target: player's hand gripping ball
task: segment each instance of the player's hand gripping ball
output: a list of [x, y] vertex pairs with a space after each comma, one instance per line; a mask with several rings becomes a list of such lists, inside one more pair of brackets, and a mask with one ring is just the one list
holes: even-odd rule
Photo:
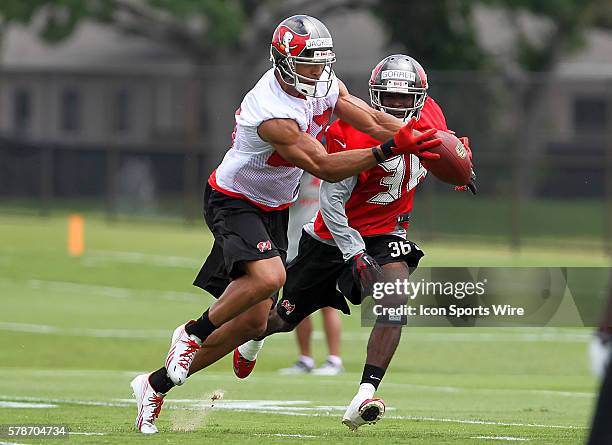
[[460, 139], [447, 132], [438, 130], [434, 136], [442, 141], [440, 144], [429, 149], [430, 152], [439, 155], [439, 159], [427, 159], [425, 166], [433, 175], [444, 182], [458, 186], [469, 186], [471, 180], [472, 174], [471, 150], [464, 145]]

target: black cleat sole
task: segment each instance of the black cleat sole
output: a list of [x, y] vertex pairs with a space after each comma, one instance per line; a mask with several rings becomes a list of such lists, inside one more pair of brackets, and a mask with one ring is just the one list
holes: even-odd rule
[[372, 405], [374, 406], [370, 406], [364, 410], [361, 414], [362, 419], [366, 421], [367, 422], [371, 422], [377, 420], [380, 415], [380, 410], [378, 406]]

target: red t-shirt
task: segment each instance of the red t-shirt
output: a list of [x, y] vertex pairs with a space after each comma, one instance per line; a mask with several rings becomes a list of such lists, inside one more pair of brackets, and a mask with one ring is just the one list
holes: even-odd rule
[[[412, 211], [415, 187], [426, 176], [426, 169], [413, 154], [394, 157], [368, 170], [361, 172], [350, 197], [345, 206], [345, 210], [349, 224], [363, 236], [391, 233], [397, 229], [399, 215]], [[336, 120], [328, 129], [326, 135], [328, 153], [378, 146], [381, 142], [355, 129], [342, 120]], [[428, 97], [414, 129], [422, 131], [432, 128], [440, 130], [448, 130], [443, 112], [435, 101]], [[314, 223], [315, 232], [320, 238], [332, 239], [319, 210]], [[403, 223], [404, 228], [409, 224]]]

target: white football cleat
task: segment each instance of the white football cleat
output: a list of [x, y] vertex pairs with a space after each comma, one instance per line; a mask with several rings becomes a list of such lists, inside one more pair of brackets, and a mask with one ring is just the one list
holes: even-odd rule
[[285, 375], [306, 374], [311, 373], [314, 368], [314, 366], [308, 363], [301, 359], [298, 359], [292, 366], [287, 368], [283, 368], [278, 371], [280, 375]]
[[352, 401], [345, 413], [342, 420], [343, 424], [353, 431], [365, 424], [374, 424], [383, 417], [385, 410], [385, 405], [383, 400], [379, 398], [364, 398], [363, 395], [358, 393]]
[[311, 372], [313, 375], [326, 376], [334, 376], [342, 374], [345, 371], [341, 363], [335, 363], [328, 359], [324, 364], [319, 367], [312, 370]]
[[176, 328], [173, 334], [171, 345], [165, 364], [168, 376], [176, 386], [180, 386], [185, 382], [191, 364], [197, 351], [201, 348], [202, 342], [196, 336], [188, 334], [185, 330], [186, 323]]
[[164, 394], [158, 393], [154, 391], [149, 382], [149, 378], [150, 374], [142, 374], [137, 376], [132, 380], [131, 385], [133, 390], [133, 394], [136, 400], [138, 412], [135, 423], [136, 428], [143, 434], [153, 434], [158, 432], [155, 422], [161, 410], [163, 403]]

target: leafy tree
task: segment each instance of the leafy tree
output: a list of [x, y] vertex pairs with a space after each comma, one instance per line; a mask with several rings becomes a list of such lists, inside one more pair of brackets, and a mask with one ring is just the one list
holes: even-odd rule
[[474, 8], [479, 5], [495, 6], [506, 10], [511, 20], [516, 20], [518, 11], [527, 11], [552, 21], [552, 30], [543, 41], [533, 41], [517, 26], [517, 61], [519, 66], [528, 71], [548, 71], [556, 64], [562, 55], [580, 46], [585, 29], [593, 26], [612, 27], [612, 3], [606, 0], [438, 0], [431, 2], [415, 0], [323, 0], [316, 2], [300, 0], [79, 0], [3, 0], [0, 4], [0, 39], [2, 30], [9, 22], [31, 23], [36, 19], [40, 36], [50, 42], [58, 42], [70, 35], [83, 18], [109, 24], [125, 32], [140, 35], [175, 47], [197, 62], [213, 62], [224, 54], [227, 49], [237, 50], [248, 61], [253, 49], [258, 47], [270, 38], [270, 30], [281, 19], [299, 10], [314, 15], [324, 15], [342, 8], [371, 8], [389, 32], [390, 41], [402, 43], [410, 53], [416, 55], [430, 69], [453, 70], [487, 69], [495, 65], [480, 46], [476, 36], [473, 19]]
[[0, 15], [5, 25], [11, 22], [32, 23], [35, 18], [43, 18], [38, 34], [47, 41], [56, 42], [66, 38], [73, 32], [80, 21], [84, 19], [107, 23], [125, 32], [146, 37], [154, 41], [172, 45], [195, 61], [209, 63], [222, 56], [227, 49], [236, 49], [248, 59], [251, 50], [270, 38], [272, 30], [279, 20], [298, 11], [304, 11], [314, 15], [324, 15], [335, 9], [349, 7], [361, 7], [371, 4], [372, 0], [337, 0], [314, 2], [299, 0], [282, 1], [278, 0], [258, 1], [252, 0], [37, 0], [3, 0], [0, 4]]
[[380, 2], [379, 7], [374, 8], [374, 12], [388, 30], [390, 41], [402, 43], [406, 48], [408, 53], [413, 55], [430, 69], [451, 70], [473, 70], [483, 68], [486, 62], [484, 53], [478, 44], [474, 27], [472, 21], [472, 8], [476, 2], [471, 0], [461, 0], [425, 2], [416, 0], [390, 0]]

